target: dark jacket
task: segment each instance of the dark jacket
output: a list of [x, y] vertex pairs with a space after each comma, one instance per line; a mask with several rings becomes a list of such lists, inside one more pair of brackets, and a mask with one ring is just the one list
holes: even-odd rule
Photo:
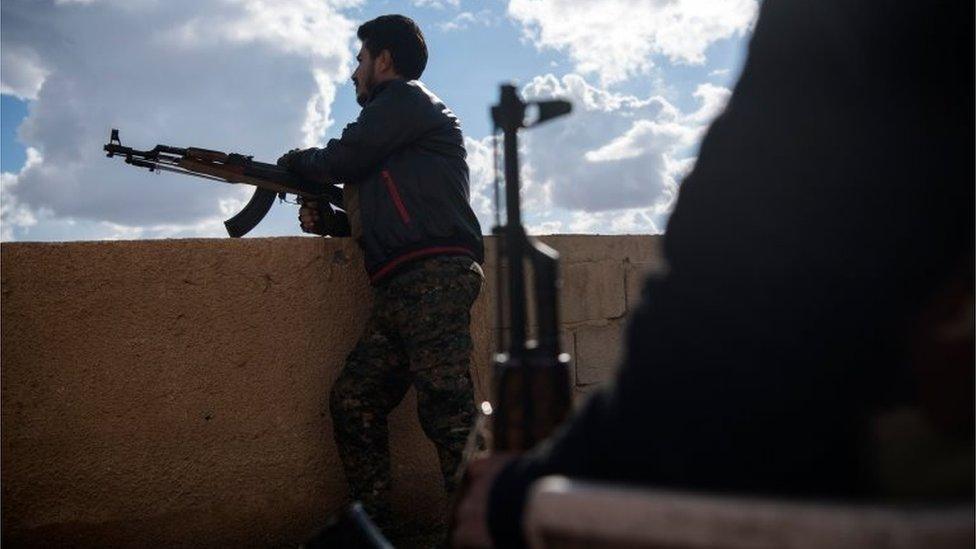
[[436, 255], [466, 255], [479, 262], [483, 262], [483, 245], [479, 223], [469, 204], [469, 174], [460, 123], [453, 113], [419, 81], [392, 80], [377, 86], [356, 121], [345, 127], [340, 138], [330, 140], [325, 148], [305, 150], [290, 162], [290, 169], [310, 178], [325, 178], [345, 184], [344, 200], [353, 234], [364, 251], [366, 268], [372, 283], [376, 284], [415, 260]]
[[743, 72], [725, 111], [709, 128], [693, 172], [685, 179], [666, 230], [664, 251], [671, 270], [646, 284], [642, 302], [628, 326], [626, 355], [615, 382], [594, 396], [555, 436], [502, 471], [492, 489], [489, 516], [496, 547], [517, 547], [527, 487], [539, 476], [555, 474], [695, 490], [827, 498], [852, 498], [875, 495], [867, 419], [887, 405], [911, 403], [917, 383], [906, 359], [905, 331], [926, 296], [973, 246], [973, 3], [889, 2], [884, 7], [845, 0], [791, 1], [764, 1]]

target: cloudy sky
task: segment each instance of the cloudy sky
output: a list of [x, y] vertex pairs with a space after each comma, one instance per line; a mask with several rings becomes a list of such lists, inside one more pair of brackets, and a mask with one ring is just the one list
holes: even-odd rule
[[[710, 120], [722, 109], [738, 73], [757, 10], [756, 0], [149, 0], [4, 0], [0, 7], [0, 90], [2, 97], [0, 236], [3, 240], [76, 240], [226, 236], [222, 222], [241, 207], [253, 189], [170, 174], [151, 174], [105, 158], [101, 150], [111, 128], [120, 128], [123, 144], [146, 149], [158, 143], [242, 152], [272, 163], [286, 149], [323, 144], [359, 113], [349, 80], [358, 43], [354, 32], [359, 23], [381, 14], [397, 12], [414, 17], [426, 34], [431, 57], [423, 81], [459, 115], [466, 135], [472, 179], [472, 203], [487, 233], [492, 225], [491, 144], [488, 108], [497, 98], [499, 82], [515, 81], [527, 98], [566, 97], [574, 102], [574, 114], [524, 134], [524, 199], [525, 223], [536, 233], [661, 233], [683, 174], [693, 166], [698, 140]], [[251, 235], [298, 235], [297, 206], [280, 204]]]

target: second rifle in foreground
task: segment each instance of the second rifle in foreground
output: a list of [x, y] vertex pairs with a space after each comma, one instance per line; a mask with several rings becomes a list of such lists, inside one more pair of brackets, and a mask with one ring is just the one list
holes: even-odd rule
[[[506, 225], [494, 229], [500, 237], [497, 271], [499, 277], [498, 322], [508, 319], [509, 336], [500, 340], [493, 371], [494, 386], [492, 424], [492, 446], [495, 451], [525, 451], [550, 434], [568, 416], [571, 406], [569, 370], [570, 356], [561, 351], [559, 342], [558, 291], [559, 286], [558, 253], [550, 247], [527, 235], [521, 219], [518, 147], [518, 131], [569, 113], [572, 104], [561, 100], [522, 102], [513, 85], [502, 85], [500, 103], [491, 109], [496, 132], [502, 130], [504, 143]], [[538, 325], [537, 338], [529, 339], [527, 321], [526, 266], [530, 266], [535, 293], [533, 301]], [[534, 123], [526, 123], [527, 109], [537, 109]]]

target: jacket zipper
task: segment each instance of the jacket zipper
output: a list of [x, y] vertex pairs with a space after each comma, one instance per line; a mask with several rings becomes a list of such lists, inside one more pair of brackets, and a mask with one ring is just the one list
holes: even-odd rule
[[387, 170], [382, 170], [381, 175], [386, 185], [387, 189], [402, 220], [406, 224], [410, 224], [410, 217], [408, 211], [403, 203], [393, 178]]

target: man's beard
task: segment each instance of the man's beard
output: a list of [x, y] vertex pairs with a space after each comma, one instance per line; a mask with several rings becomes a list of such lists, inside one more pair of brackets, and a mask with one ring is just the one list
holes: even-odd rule
[[[371, 92], [373, 87], [372, 78], [367, 76], [361, 83], [361, 86], [355, 87], [357, 103], [362, 107], [365, 107], [371, 94]], [[363, 93], [359, 93], [360, 87], [363, 91]]]

